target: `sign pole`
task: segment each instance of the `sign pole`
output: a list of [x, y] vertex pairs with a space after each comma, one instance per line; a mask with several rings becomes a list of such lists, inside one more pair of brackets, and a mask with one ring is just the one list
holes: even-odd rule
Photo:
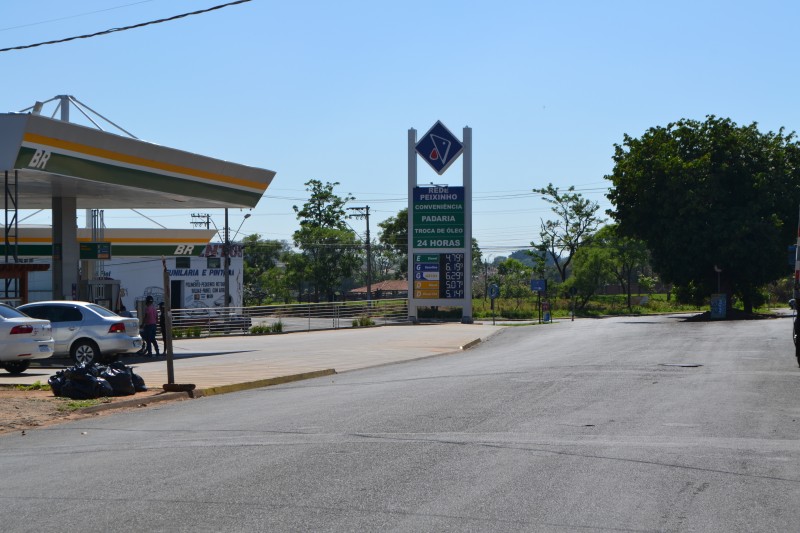
[[541, 324], [542, 322], [542, 317], [541, 296], [541, 292], [537, 290], [537, 301], [538, 319], [538, 323]]
[[[413, 211], [410, 207], [407, 214], [408, 242], [407, 254], [408, 258], [408, 309], [409, 318], [413, 324], [418, 322], [417, 309], [417, 304], [414, 295], [414, 261], [413, 236], [412, 232], [413, 224]], [[412, 128], [408, 130], [408, 198], [412, 199], [417, 182], [417, 157], [416, 152], [417, 134], [416, 129]]]
[[167, 383], [171, 385], [175, 383], [173, 360], [172, 335], [171, 328], [172, 323], [171, 316], [171, 294], [170, 289], [171, 287], [169, 274], [164, 256], [162, 256], [163, 274], [164, 300], [164, 311], [165, 315], [164, 320], [165, 330], [163, 333], [163, 338], [164, 344], [163, 349], [166, 357], [167, 367]]
[[472, 216], [472, 129], [469, 127], [463, 127], [463, 176], [464, 198], [464, 265], [465, 271], [464, 303], [462, 309], [462, 323], [467, 324], [473, 323], [472, 312]]

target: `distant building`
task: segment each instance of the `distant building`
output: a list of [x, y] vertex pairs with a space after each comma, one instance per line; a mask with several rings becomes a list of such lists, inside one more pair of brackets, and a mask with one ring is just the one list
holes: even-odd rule
[[[372, 299], [408, 298], [408, 280], [388, 280], [371, 284]], [[365, 286], [353, 289], [347, 293], [348, 299], [367, 299], [368, 288]]]
[[[170, 282], [170, 305], [174, 308], [199, 308], [224, 306], [224, 244], [208, 242], [217, 233], [213, 230], [133, 229], [118, 229], [104, 228], [102, 241], [110, 244], [110, 258], [81, 260], [81, 287], [73, 287], [72, 298], [93, 300], [115, 311], [123, 304], [129, 309], [137, 309], [136, 303], [151, 295], [157, 302], [164, 300], [164, 270], [166, 266]], [[50, 265], [53, 251], [49, 226], [20, 226], [16, 253], [21, 263]], [[243, 257], [241, 244], [231, 243], [229, 281], [230, 306], [241, 306], [243, 301]], [[29, 302], [52, 299], [52, 274], [48, 271], [34, 271], [29, 274], [28, 294]], [[91, 250], [91, 229], [78, 228], [78, 240], [82, 247]], [[86, 291], [86, 284], [104, 289], [103, 285], [113, 286], [113, 290]], [[0, 255], [6, 252], [4, 244], [0, 244]]]

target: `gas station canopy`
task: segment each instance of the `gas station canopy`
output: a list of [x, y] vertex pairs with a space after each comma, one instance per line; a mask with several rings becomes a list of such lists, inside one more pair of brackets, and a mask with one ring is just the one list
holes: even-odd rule
[[273, 171], [237, 164], [162, 146], [34, 114], [0, 113], [0, 171], [8, 170], [11, 180], [16, 172], [18, 207], [22, 209], [52, 209], [54, 198], [74, 198], [79, 209], [150, 208], [192, 209], [196, 208], [255, 207], [275, 175]]
[[[33, 113], [0, 113], [0, 172], [5, 183], [6, 220], [8, 224], [8, 209], [50, 209], [52, 213], [52, 235], [53, 297], [57, 299], [74, 299], [79, 280], [79, 250], [76, 214], [78, 209], [168, 208], [172, 209], [221, 208], [254, 208], [275, 176], [273, 171], [237, 164], [162, 146], [82, 126], [68, 121], [69, 102], [77, 103], [73, 96], [58, 96], [62, 106], [62, 121], [39, 115], [42, 103], [37, 102]], [[5, 227], [6, 252], [11, 244], [21, 244], [15, 222], [13, 227]]]

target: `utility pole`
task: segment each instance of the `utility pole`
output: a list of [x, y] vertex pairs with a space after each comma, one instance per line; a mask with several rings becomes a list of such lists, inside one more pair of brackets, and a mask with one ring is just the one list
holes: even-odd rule
[[224, 238], [223, 251], [224, 275], [224, 302], [223, 307], [228, 308], [230, 304], [229, 300], [230, 288], [230, 277], [229, 273], [230, 265], [230, 242], [229, 238], [230, 234], [228, 211], [228, 208], [225, 208], [224, 223]]
[[204, 225], [206, 229], [210, 229], [211, 219], [211, 215], [207, 213], [193, 213], [191, 215], [192, 219], [191, 224], [195, 227], [199, 227]]
[[357, 213], [351, 216], [354, 218], [364, 218], [366, 222], [366, 241], [367, 263], [367, 301], [371, 302], [372, 291], [371, 287], [372, 283], [372, 271], [371, 248], [370, 234], [369, 217], [369, 211], [370, 207], [368, 205], [364, 207], [355, 207], [347, 208], [348, 210], [357, 211]]

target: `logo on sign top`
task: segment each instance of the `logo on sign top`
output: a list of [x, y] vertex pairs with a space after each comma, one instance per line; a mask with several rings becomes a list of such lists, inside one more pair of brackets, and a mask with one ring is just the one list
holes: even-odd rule
[[453, 162], [460, 156], [463, 151], [463, 144], [438, 120], [415, 146], [416, 152], [441, 176]]

